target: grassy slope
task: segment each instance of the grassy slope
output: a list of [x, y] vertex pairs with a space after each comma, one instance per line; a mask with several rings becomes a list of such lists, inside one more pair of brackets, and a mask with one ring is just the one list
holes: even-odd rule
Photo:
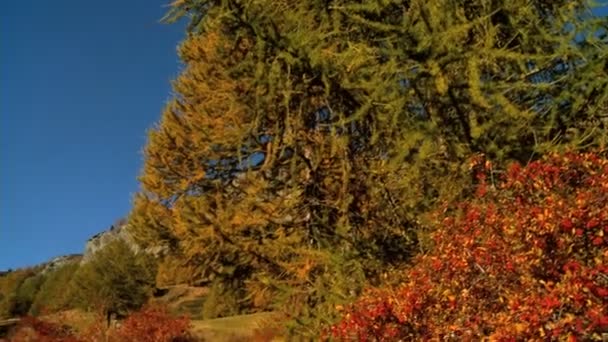
[[166, 305], [172, 313], [179, 315], [186, 315], [193, 320], [201, 319], [203, 302], [208, 292], [208, 289], [203, 287], [192, 287], [185, 285], [177, 285], [167, 288], [167, 293], [160, 297], [151, 299], [151, 302]]
[[[195, 337], [205, 341], [229, 342], [246, 341], [284, 341], [279, 337], [275, 337], [280, 327], [281, 316], [271, 312], [267, 312], [206, 320], [199, 319], [207, 289], [198, 287], [190, 287], [183, 285], [170, 287], [168, 292], [161, 297], [152, 299], [152, 302], [166, 304], [173, 313], [192, 317], [192, 332]], [[76, 309], [72, 309], [44, 316], [43, 320], [68, 326], [80, 333], [85, 331], [99, 318], [95, 314]]]
[[[256, 334], [272, 333], [276, 334], [276, 329], [280, 328], [277, 324], [280, 318], [276, 313], [265, 312], [247, 315], [243, 315], [207, 320], [198, 320], [192, 321], [192, 331], [195, 336], [207, 341], [253, 341]], [[272, 338], [268, 337], [263, 341], [283, 341], [280, 337]], [[262, 339], [262, 336], [257, 337]]]
[[[228, 317], [208, 320], [202, 320], [202, 306], [209, 289], [198, 287], [191, 287], [184, 285], [177, 285], [167, 288], [168, 292], [161, 297], [152, 299], [152, 302], [166, 304], [174, 314], [182, 315], [186, 315], [192, 319], [192, 331], [195, 336], [206, 341], [216, 341], [220, 342], [227, 341], [231, 342], [238, 341], [251, 341], [254, 334], [263, 330], [275, 328], [280, 318], [274, 313], [261, 313]], [[268, 341], [271, 339], [262, 339]]]

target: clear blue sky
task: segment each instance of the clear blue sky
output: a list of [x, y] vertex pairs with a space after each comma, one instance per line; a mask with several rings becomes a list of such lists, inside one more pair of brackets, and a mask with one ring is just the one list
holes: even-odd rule
[[142, 151], [146, 138], [146, 132], [159, 118], [163, 106], [170, 95], [170, 81], [178, 74], [179, 64], [176, 48], [184, 33], [183, 24], [169, 25], [158, 23], [169, 0], [115, 0], [93, 1], [71, 0], [8, 0], [0, 3], [0, 270], [36, 264], [57, 255], [82, 252], [86, 239], [110, 226], [115, 220], [128, 213], [132, 196], [138, 189], [137, 176], [142, 164]]

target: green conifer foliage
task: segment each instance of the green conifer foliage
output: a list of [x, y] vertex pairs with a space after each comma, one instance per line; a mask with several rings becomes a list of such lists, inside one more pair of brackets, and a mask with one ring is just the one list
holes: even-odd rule
[[199, 267], [193, 276], [211, 280], [219, 279], [249, 289], [251, 301], [265, 291], [281, 294], [277, 305], [296, 313], [299, 319], [319, 314], [314, 310], [353, 296], [365, 281], [377, 282], [383, 269], [401, 264], [417, 250], [422, 214], [438, 202], [460, 197], [471, 182], [467, 160], [482, 153], [499, 165], [510, 160], [526, 161], [546, 151], [565, 147], [605, 146], [605, 119], [608, 97], [605, 20], [592, 17], [585, 1], [470, 0], [254, 1], [177, 0], [167, 18], [170, 22], [188, 13], [191, 19], [188, 36], [178, 51], [186, 67], [174, 83], [175, 97], [166, 107], [159, 125], [150, 132], [141, 179], [143, 190], [136, 197], [130, 221], [141, 242], [172, 241], [190, 264]]
[[30, 313], [35, 315], [54, 312], [75, 307], [76, 303], [73, 293], [70, 289], [70, 284], [74, 275], [78, 269], [80, 258], [76, 261], [70, 262], [50, 271], [44, 275], [44, 281], [40, 286], [39, 290], [36, 295], [30, 309]]
[[24, 293], [19, 290], [28, 279], [35, 277], [36, 273], [40, 269], [32, 268], [25, 268], [7, 272], [7, 273], [0, 276], [0, 319], [10, 318], [18, 316], [26, 313], [30, 305], [29, 296], [23, 296]]
[[13, 310], [13, 316], [22, 316], [28, 314], [41, 287], [46, 280], [44, 274], [38, 273], [26, 278], [17, 290], [16, 295], [16, 304]]
[[122, 240], [115, 240], [96, 252], [90, 260], [80, 266], [71, 279], [70, 290], [73, 294], [76, 305], [86, 309], [102, 310], [106, 313], [125, 315], [131, 310], [137, 309], [147, 301], [154, 287], [155, 267], [151, 259], [142, 253], [137, 254], [132, 251], [129, 245]]

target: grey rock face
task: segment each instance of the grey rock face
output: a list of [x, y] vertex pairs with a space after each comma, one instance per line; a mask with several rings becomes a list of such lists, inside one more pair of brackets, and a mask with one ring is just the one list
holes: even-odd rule
[[116, 240], [123, 240], [128, 244], [135, 253], [139, 252], [140, 248], [135, 242], [128, 230], [128, 226], [124, 220], [119, 220], [107, 230], [95, 235], [88, 240], [85, 246], [85, 251], [83, 256], [82, 263], [88, 262], [96, 252], [102, 249], [110, 243]]
[[81, 263], [87, 263], [95, 253], [103, 248], [110, 243], [118, 239], [123, 240], [131, 248], [134, 253], [144, 252], [158, 257], [166, 252], [167, 248], [164, 246], [154, 246], [144, 249], [141, 248], [136, 242], [133, 236], [130, 232], [129, 226], [126, 221], [121, 219], [105, 231], [95, 235], [88, 240], [85, 247], [85, 251]]
[[82, 258], [82, 254], [72, 254], [70, 255], [65, 255], [56, 257], [44, 264], [44, 269], [40, 272], [43, 274], [57, 269], [65, 265], [72, 263], [79, 262]]

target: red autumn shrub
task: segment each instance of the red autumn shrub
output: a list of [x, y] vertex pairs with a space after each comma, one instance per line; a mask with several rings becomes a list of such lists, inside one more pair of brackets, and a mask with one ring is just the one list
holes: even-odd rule
[[190, 325], [190, 320], [186, 317], [174, 317], [169, 314], [165, 308], [158, 306], [145, 306], [140, 310], [128, 316], [116, 330], [110, 333], [110, 340], [118, 342], [182, 342], [193, 341], [188, 332]]
[[499, 341], [567, 339], [571, 341], [600, 339], [608, 329], [608, 159], [591, 153], [583, 154], [570, 153], [563, 155], [553, 155], [525, 166], [512, 165], [496, 188], [491, 187], [482, 173], [475, 198], [436, 215], [438, 227], [433, 236], [435, 247], [429, 254], [418, 256], [407, 273], [407, 281], [395, 289], [372, 289], [345, 311], [341, 321], [327, 331], [336, 340], [386, 340], [480, 340], [484, 338]]
[[146, 306], [136, 312], [131, 313], [117, 328], [106, 329], [106, 323], [102, 316], [83, 333], [78, 335], [74, 334], [68, 328], [33, 317], [23, 317], [9, 340], [17, 342], [97, 342], [101, 341], [120, 342], [190, 342], [196, 340], [189, 335], [190, 321], [185, 317], [172, 317], [165, 308], [158, 306]]
[[32, 341], [43, 342], [79, 342], [79, 340], [73, 336], [69, 328], [64, 327], [54, 323], [47, 322], [31, 316], [26, 316], [21, 318], [19, 323], [10, 339], [12, 342], [28, 342]]

